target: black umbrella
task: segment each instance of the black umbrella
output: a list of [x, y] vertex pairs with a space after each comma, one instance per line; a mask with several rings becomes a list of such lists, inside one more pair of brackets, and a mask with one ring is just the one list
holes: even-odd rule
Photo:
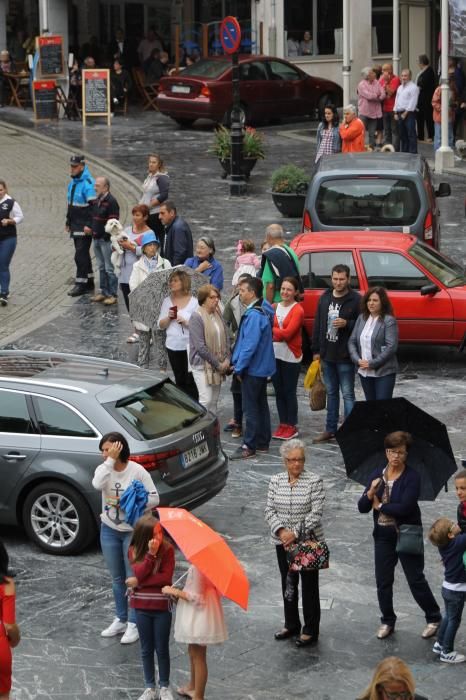
[[409, 432], [413, 438], [413, 443], [409, 450], [407, 463], [421, 475], [421, 487], [420, 500], [434, 500], [451, 475], [455, 473], [457, 468], [446, 427], [443, 423], [404, 398], [396, 398], [389, 400], [356, 402], [352, 411], [335, 435], [343, 455], [348, 476], [356, 482], [366, 485], [372, 471], [378, 467], [385, 466], [387, 462], [384, 446], [384, 439], [387, 434], [399, 430]]

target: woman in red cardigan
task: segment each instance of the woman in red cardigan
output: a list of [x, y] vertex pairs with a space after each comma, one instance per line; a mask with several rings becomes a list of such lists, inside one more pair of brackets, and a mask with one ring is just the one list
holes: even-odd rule
[[276, 361], [276, 372], [272, 379], [275, 391], [277, 408], [280, 424], [271, 437], [285, 441], [298, 436], [297, 422], [298, 418], [297, 384], [300, 372], [302, 357], [302, 330], [304, 319], [304, 312], [302, 306], [296, 300], [299, 290], [298, 281], [293, 277], [284, 277], [280, 291], [281, 301], [276, 305], [273, 330], [273, 342]]

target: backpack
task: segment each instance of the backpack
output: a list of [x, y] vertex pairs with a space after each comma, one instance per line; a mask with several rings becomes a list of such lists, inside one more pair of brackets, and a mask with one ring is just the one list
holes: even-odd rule
[[300, 294], [304, 293], [304, 289], [299, 270], [294, 259], [290, 254], [285, 247], [274, 247], [264, 252], [262, 257], [260, 277], [262, 278], [266, 262], [268, 262], [274, 278], [275, 291], [279, 291], [283, 278], [290, 276], [296, 278], [298, 282], [298, 289]]

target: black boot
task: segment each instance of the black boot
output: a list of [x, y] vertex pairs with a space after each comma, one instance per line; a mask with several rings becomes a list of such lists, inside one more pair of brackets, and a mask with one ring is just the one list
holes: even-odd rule
[[85, 294], [89, 291], [86, 284], [75, 284], [75, 286], [68, 292], [68, 296], [75, 297], [80, 296]]

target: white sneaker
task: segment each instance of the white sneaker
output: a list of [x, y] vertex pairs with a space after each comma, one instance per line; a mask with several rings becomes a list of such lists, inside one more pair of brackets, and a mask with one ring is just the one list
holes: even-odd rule
[[146, 688], [142, 695], [137, 699], [140, 700], [157, 700], [157, 693], [155, 689], [147, 688]]
[[440, 655], [442, 651], [442, 647], [438, 641], [436, 641], [433, 646], [432, 651], [434, 653]]
[[137, 628], [136, 623], [128, 622], [126, 628], [125, 632], [120, 640], [121, 644], [130, 644], [136, 642], [139, 638], [139, 634]]
[[174, 697], [169, 687], [161, 687], [160, 690], [160, 700], [174, 700]]
[[463, 655], [455, 651], [452, 651], [448, 653], [444, 653], [443, 650], [440, 654], [440, 661], [446, 663], [455, 664], [460, 663], [466, 661], [466, 657]]
[[119, 618], [115, 617], [111, 625], [102, 631], [101, 634], [102, 637], [113, 637], [124, 633], [127, 627], [127, 623], [121, 622]]

